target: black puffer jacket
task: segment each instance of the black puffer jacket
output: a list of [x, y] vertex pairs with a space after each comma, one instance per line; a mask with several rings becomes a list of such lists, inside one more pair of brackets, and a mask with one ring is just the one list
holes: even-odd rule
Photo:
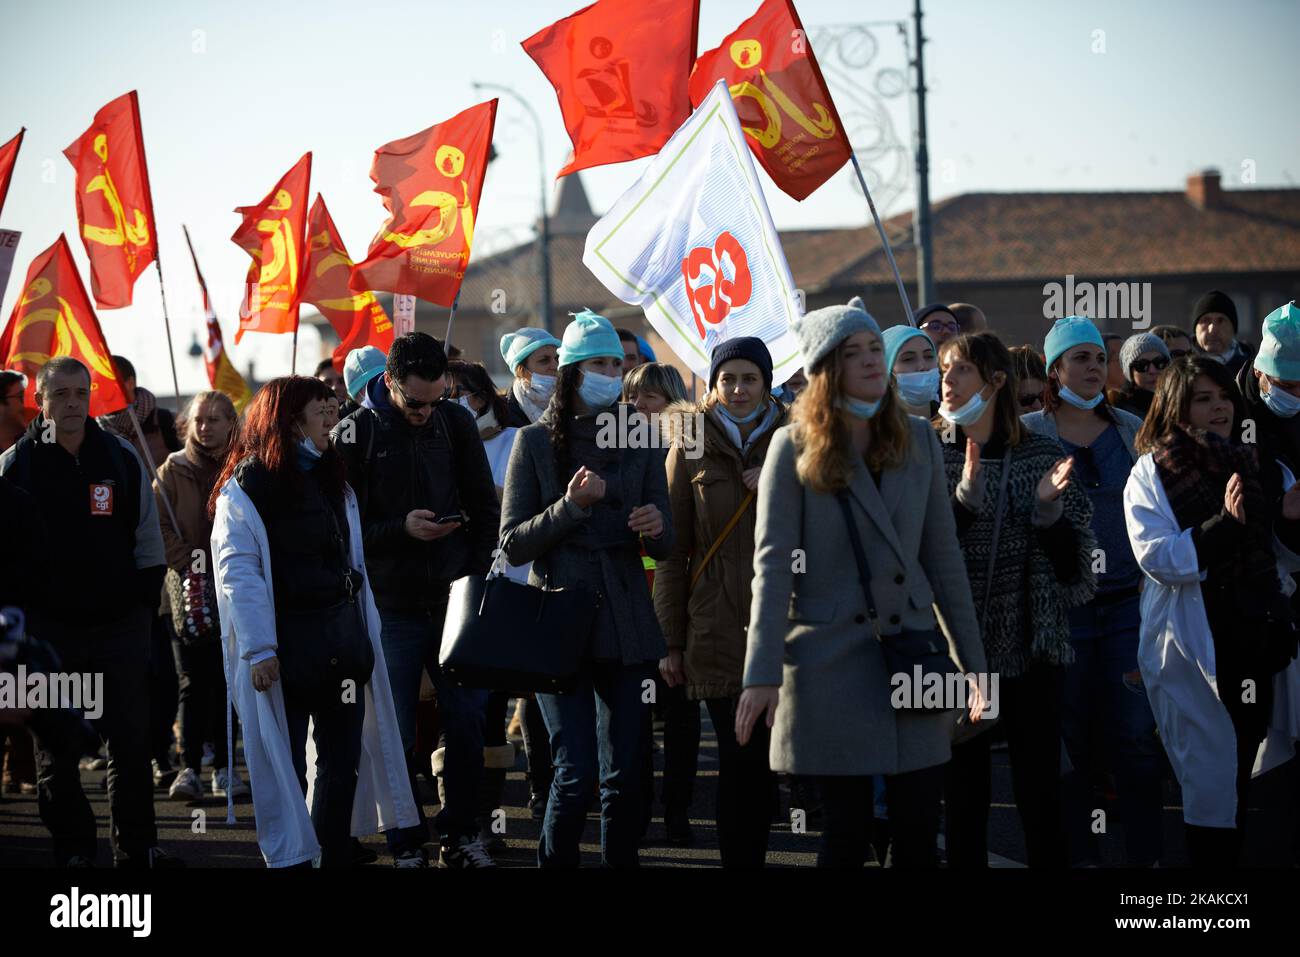
[[1282, 543], [1294, 552], [1300, 553], [1300, 522], [1290, 522], [1281, 517], [1280, 500], [1284, 492], [1282, 471], [1277, 462], [1281, 462], [1300, 480], [1300, 414], [1289, 419], [1280, 417], [1272, 412], [1262, 398], [1252, 359], [1242, 366], [1235, 379], [1242, 401], [1242, 421], [1238, 427], [1244, 429], [1248, 422], [1253, 422], [1259, 459], [1260, 479], [1265, 495], [1271, 504], [1277, 505], [1274, 529]]
[[[331, 439], [347, 466], [348, 480], [358, 497], [367, 569], [377, 606], [381, 608], [410, 609], [427, 607], [439, 598], [447, 583], [465, 575], [486, 574], [490, 567], [500, 519], [500, 510], [491, 471], [473, 415], [456, 403], [440, 402], [424, 427], [413, 428], [399, 411], [384, 400], [377, 409], [360, 409], [336, 426]], [[412, 538], [405, 530], [406, 516], [415, 509], [426, 509], [440, 517], [464, 510], [469, 521], [449, 535], [431, 542]]]

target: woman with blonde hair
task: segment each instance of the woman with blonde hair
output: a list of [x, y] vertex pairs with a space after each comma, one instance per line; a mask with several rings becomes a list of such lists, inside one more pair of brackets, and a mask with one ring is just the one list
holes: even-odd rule
[[211, 521], [206, 507], [229, 448], [238, 440], [239, 420], [232, 399], [221, 391], [204, 391], [196, 394], [187, 407], [183, 449], [170, 454], [159, 468], [153, 487], [159, 502], [160, 525], [167, 555], [169, 587], [164, 590], [164, 617], [171, 626], [173, 648], [179, 682], [179, 714], [181, 770], [169, 790], [170, 798], [194, 800], [204, 797], [201, 777], [204, 742], [213, 742], [214, 752], [211, 792], [215, 797], [248, 797], [248, 787], [236, 772], [228, 772], [225, 724], [225, 692], [215, 592], [212, 587]]
[[958, 544], [940, 444], [927, 421], [906, 415], [889, 382], [880, 330], [868, 312], [849, 306], [831, 306], [809, 313], [795, 323], [809, 382], [793, 412], [793, 423], [778, 430], [771, 441], [758, 485], [753, 584], [743, 685], [736, 716], [736, 742], [744, 748], [760, 719], [772, 730], [771, 770], [817, 777], [825, 819], [819, 865], [861, 868], [869, 853], [873, 800], [872, 774], [884, 774], [893, 836], [892, 860], [899, 867], [936, 867], [943, 766], [948, 762], [957, 706], [965, 706], [974, 722], [983, 714], [983, 700], [973, 679], [964, 701], [943, 701], [944, 710], [917, 708], [911, 695], [894, 703], [896, 682], [911, 680], [908, 652], [922, 646], [931, 651], [925, 662], [940, 670], [945, 657], [969, 678], [986, 666], [964, 561]]

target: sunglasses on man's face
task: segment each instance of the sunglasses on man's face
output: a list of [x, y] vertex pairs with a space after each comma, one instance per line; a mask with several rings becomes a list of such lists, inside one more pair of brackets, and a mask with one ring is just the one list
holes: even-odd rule
[[398, 384], [394, 383], [394, 387], [401, 396], [404, 404], [406, 408], [412, 411], [419, 411], [427, 407], [431, 407], [447, 395], [446, 391], [440, 399], [432, 400], [414, 400], [410, 398]]
[[1132, 370], [1141, 374], [1146, 373], [1151, 367], [1158, 371], [1162, 371], [1169, 366], [1169, 360], [1162, 357], [1158, 357], [1153, 359], [1139, 359], [1134, 361], [1131, 365]]

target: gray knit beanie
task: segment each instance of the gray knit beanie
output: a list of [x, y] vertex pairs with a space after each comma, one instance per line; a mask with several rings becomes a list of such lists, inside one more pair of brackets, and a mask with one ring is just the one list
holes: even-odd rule
[[881, 333], [878, 325], [874, 318], [863, 309], [845, 305], [832, 305], [815, 310], [792, 322], [791, 327], [799, 341], [805, 372], [812, 372], [819, 362], [847, 338], [861, 331], [867, 331], [879, 337]]
[[1145, 353], [1155, 351], [1168, 360], [1172, 359], [1165, 342], [1152, 333], [1144, 332], [1129, 337], [1124, 343], [1120, 351], [1120, 359], [1125, 378], [1129, 380], [1132, 363]]

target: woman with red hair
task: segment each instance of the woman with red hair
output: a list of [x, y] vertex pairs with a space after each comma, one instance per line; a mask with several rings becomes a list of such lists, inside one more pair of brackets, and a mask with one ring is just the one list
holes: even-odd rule
[[[336, 405], [331, 389], [319, 380], [296, 376], [277, 379], [265, 384], [247, 410], [245, 427], [226, 459], [208, 508], [215, 521], [211, 540], [227, 686], [244, 725], [244, 750], [252, 785], [259, 844], [268, 866], [349, 866], [353, 859], [352, 837], [417, 823], [381, 645], [379, 619], [366, 577], [356, 497], [346, 483], [342, 461], [328, 443]], [[315, 764], [310, 813], [303, 799], [308, 794], [307, 719], [311, 718]]]

